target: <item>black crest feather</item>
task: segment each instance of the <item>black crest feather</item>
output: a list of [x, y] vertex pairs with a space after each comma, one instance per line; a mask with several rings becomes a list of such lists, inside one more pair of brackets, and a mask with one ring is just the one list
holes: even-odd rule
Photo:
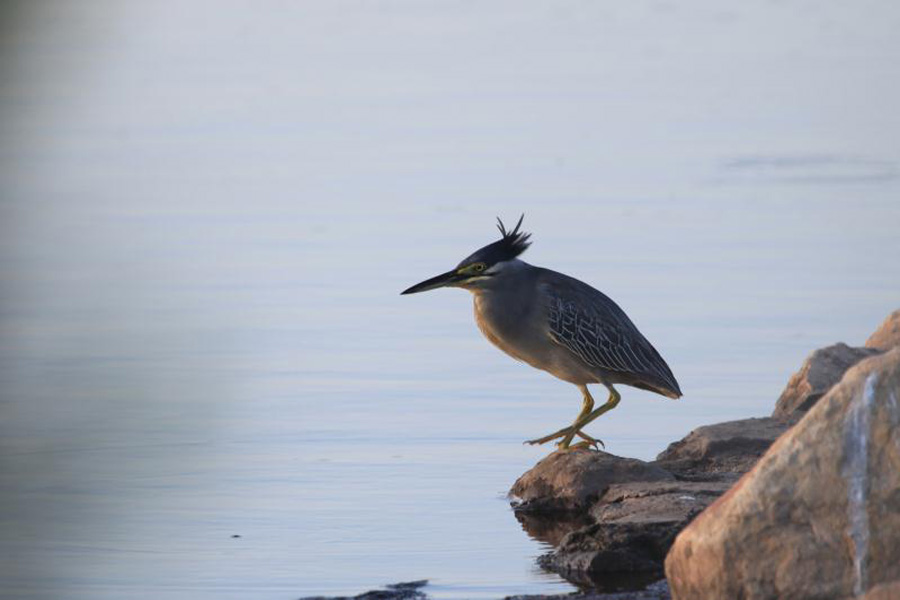
[[502, 235], [501, 239], [480, 249], [459, 263], [458, 268], [478, 262], [484, 263], [489, 266], [500, 262], [512, 260], [524, 252], [530, 245], [530, 233], [521, 232], [520, 228], [524, 217], [524, 213], [514, 228], [510, 231], [506, 229], [499, 217], [497, 226]]
[[522, 254], [531, 244], [529, 240], [531, 234], [520, 231], [524, 216], [524, 212], [511, 232], [507, 231], [501, 219], [497, 217], [497, 226], [503, 237], [496, 244], [498, 245], [497, 250], [502, 253], [505, 257], [498, 260], [510, 260]]

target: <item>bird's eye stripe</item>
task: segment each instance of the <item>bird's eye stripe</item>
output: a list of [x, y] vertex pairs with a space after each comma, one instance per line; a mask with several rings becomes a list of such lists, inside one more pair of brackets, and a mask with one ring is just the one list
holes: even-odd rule
[[461, 274], [465, 274], [480, 273], [486, 270], [487, 268], [486, 264], [482, 263], [474, 263], [461, 268], [457, 271]]

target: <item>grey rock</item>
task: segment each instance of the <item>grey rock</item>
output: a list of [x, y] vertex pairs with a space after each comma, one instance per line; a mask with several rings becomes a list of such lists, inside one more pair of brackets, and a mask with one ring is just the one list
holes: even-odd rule
[[619, 457], [601, 451], [583, 450], [554, 452], [543, 459], [516, 481], [509, 492], [510, 502], [519, 510], [542, 512], [586, 511], [612, 484], [639, 481], [670, 481], [675, 479], [671, 473], [659, 467], [637, 459]]
[[556, 550], [539, 558], [538, 562], [543, 568], [557, 573], [574, 582], [587, 582], [601, 579], [600, 574], [643, 572], [661, 576], [662, 565], [666, 552], [677, 532], [671, 531], [670, 522], [650, 522], [643, 523], [624, 522], [603, 524], [598, 523], [569, 534]]
[[591, 510], [591, 514], [598, 523], [623, 522], [627, 521], [636, 523], [663, 522], [680, 523], [688, 520], [701, 511], [730, 487], [730, 482], [707, 482], [676, 481], [672, 482], [631, 483], [613, 485]]
[[804, 414], [840, 380], [848, 369], [862, 360], [881, 353], [883, 350], [871, 347], [861, 348], [850, 347], [842, 342], [815, 351], [808, 357], [798, 372], [791, 377], [785, 389], [778, 400], [771, 416], [783, 420], [795, 420]]
[[592, 525], [573, 532], [566, 536], [555, 550], [539, 559], [541, 566], [558, 573], [570, 580], [583, 584], [604, 579], [607, 574], [645, 572], [657, 577], [662, 571], [663, 560], [677, 533], [730, 486], [727, 482], [652, 481], [612, 485], [589, 512], [596, 522]]
[[900, 310], [896, 310], [890, 315], [885, 320], [873, 334], [868, 339], [864, 345], [868, 348], [873, 348], [887, 350], [900, 345]]
[[659, 454], [654, 464], [676, 474], [680, 479], [734, 481], [742, 474], [750, 469], [776, 439], [789, 428], [789, 424], [770, 417], [737, 420], [699, 427], [683, 439], [673, 443], [663, 452]]

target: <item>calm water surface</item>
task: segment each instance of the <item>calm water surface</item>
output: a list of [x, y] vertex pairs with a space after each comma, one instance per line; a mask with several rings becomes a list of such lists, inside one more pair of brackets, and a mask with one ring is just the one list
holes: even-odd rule
[[0, 110], [0, 357], [0, 596], [11, 598], [246, 598], [274, 600], [317, 594], [354, 594], [390, 582], [429, 578], [436, 598], [498, 598], [512, 593], [568, 591], [572, 586], [533, 565], [546, 548], [522, 531], [503, 496], [513, 481], [547, 451], [520, 443], [570, 422], [581, 404], [576, 388], [512, 361], [483, 340], [472, 321], [470, 297], [458, 289], [400, 298], [400, 289], [444, 270], [495, 237], [494, 216], [514, 220], [523, 210], [535, 244], [523, 258], [586, 280], [618, 300], [668, 360], [686, 393], [678, 403], [627, 387], [619, 409], [590, 426], [613, 453], [649, 459], [697, 425], [769, 413], [787, 378], [811, 349], [840, 340], [858, 344], [900, 301], [900, 155], [898, 11], [892, 3], [741, 4], [593, 3], [341, 2], [6, 3], [2, 34]]

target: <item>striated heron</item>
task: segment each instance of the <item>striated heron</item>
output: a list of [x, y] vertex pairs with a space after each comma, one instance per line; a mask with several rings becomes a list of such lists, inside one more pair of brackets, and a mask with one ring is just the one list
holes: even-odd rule
[[[530, 265], [516, 258], [530, 246], [529, 234], [520, 231], [524, 214], [514, 228], [508, 232], [498, 217], [501, 239], [478, 250], [466, 258], [454, 269], [413, 286], [401, 293], [411, 294], [443, 287], [461, 287], [473, 292], [476, 323], [489, 341], [514, 358], [578, 386], [583, 396], [582, 409], [572, 424], [548, 435], [525, 442], [531, 444], [541, 444], [561, 438], [557, 445], [560, 449], [595, 446], [603, 442], [584, 433], [582, 429], [596, 418], [617, 406], [621, 397], [613, 384], [623, 384], [651, 391], [672, 398], [681, 397], [679, 385], [665, 361], [619, 306], [603, 293], [576, 279], [554, 271]], [[608, 401], [596, 409], [587, 384], [603, 384], [609, 392]], [[571, 444], [575, 436], [582, 438], [582, 442]]]

